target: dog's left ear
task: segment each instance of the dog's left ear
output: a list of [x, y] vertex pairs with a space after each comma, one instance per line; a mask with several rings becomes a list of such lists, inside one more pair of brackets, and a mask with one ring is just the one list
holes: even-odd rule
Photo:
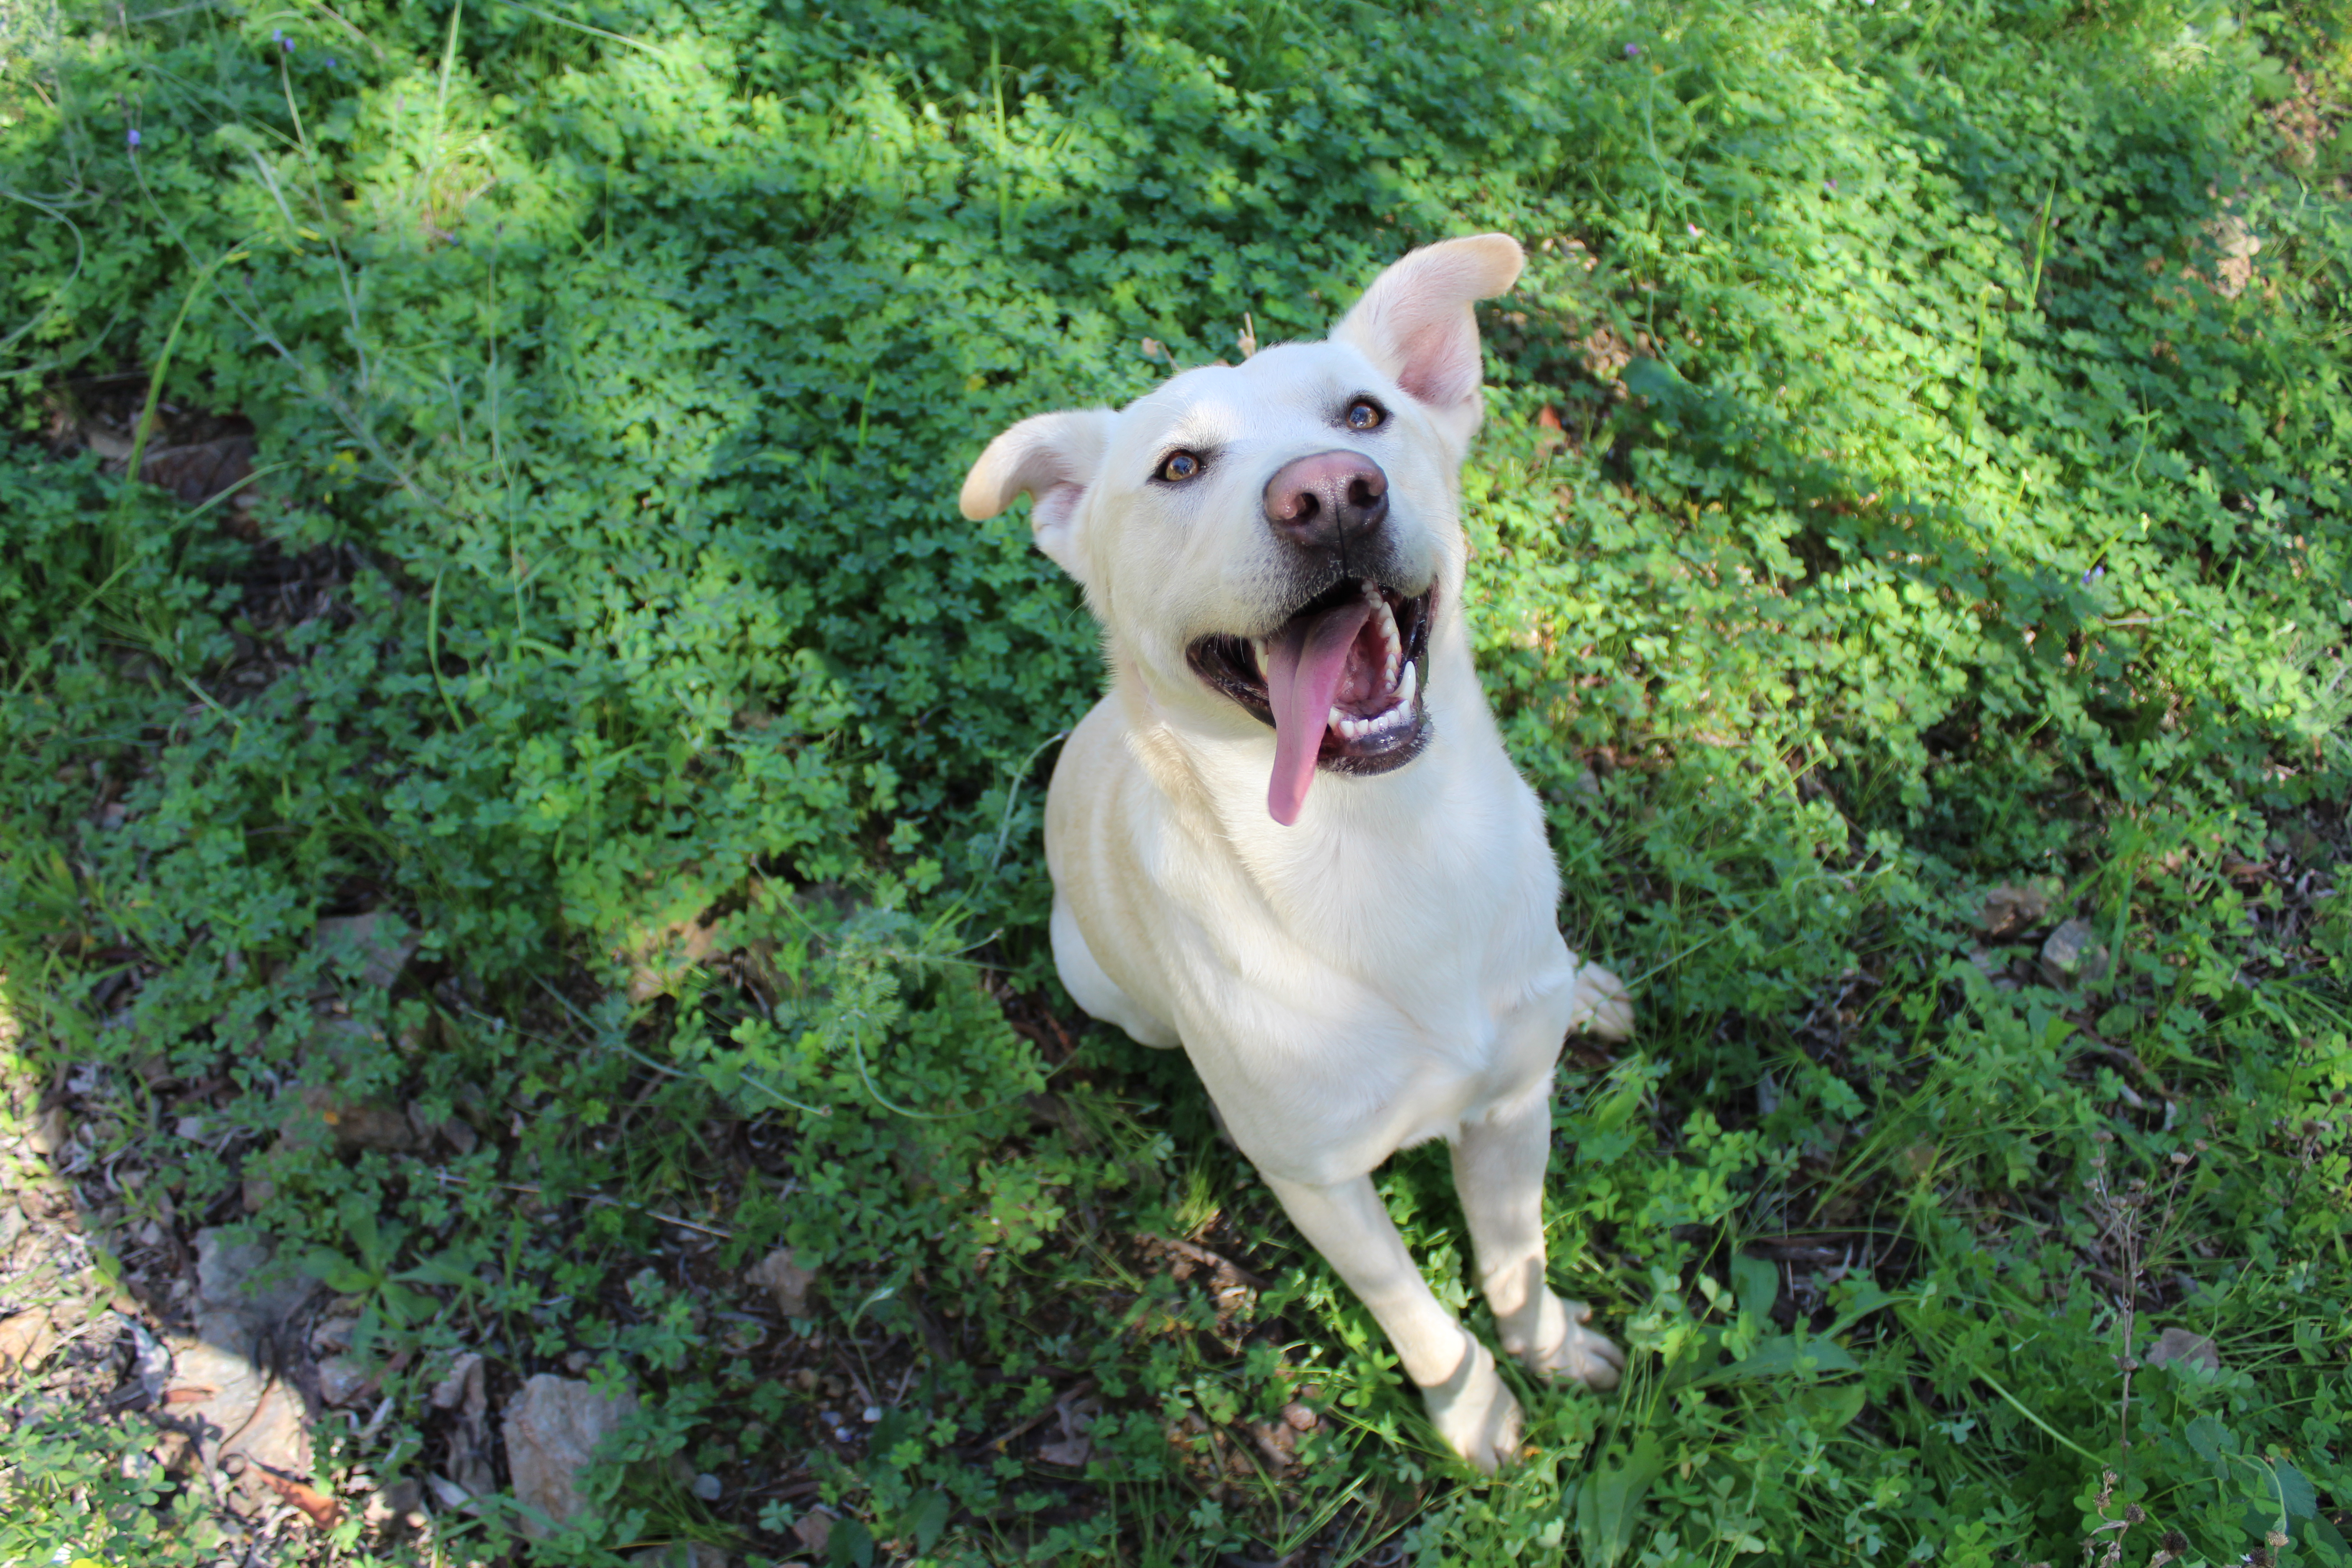
[[1524, 251], [1510, 236], [1496, 233], [1445, 241], [1411, 252], [1384, 270], [1334, 330], [1331, 338], [1355, 346], [1433, 414], [1460, 445], [1466, 445], [1483, 416], [1481, 349], [1471, 303], [1506, 292], [1524, 267]]
[[1035, 497], [1032, 518], [1033, 538], [1039, 549], [1082, 585], [1087, 581], [1087, 556], [1077, 526], [1086, 494], [1100, 470], [1117, 415], [1108, 408], [1045, 414], [1026, 419], [996, 437], [970, 470], [960, 493], [960, 507], [966, 519], [976, 521], [1000, 515], [1023, 492]]

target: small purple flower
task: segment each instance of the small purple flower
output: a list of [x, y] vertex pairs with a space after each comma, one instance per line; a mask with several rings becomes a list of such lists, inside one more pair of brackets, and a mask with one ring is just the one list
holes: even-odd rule
[[2103, 564], [2095, 566], [2084, 573], [2081, 580], [2081, 585], [2087, 589], [2105, 576], [2106, 569]]
[[134, 152], [139, 149], [142, 142], [142, 132], [136, 128], [130, 128], [127, 132], [127, 144], [129, 149]]
[[1834, 195], [1837, 190], [1837, 183], [1833, 178], [1824, 181], [1824, 187], [1827, 194]]
[[1695, 225], [1686, 223], [1686, 229], [1689, 236], [1694, 238], [1702, 237], [1704, 231]]
[[1639, 44], [1629, 42], [1624, 47], [1624, 57], [1629, 59], [1637, 58], [1641, 52]]
[[325, 64], [328, 68], [335, 68], [338, 63], [335, 57], [327, 57], [325, 59]]
[[280, 45], [285, 52], [293, 53], [295, 47], [294, 41], [286, 35], [283, 29], [273, 29], [272, 41]]

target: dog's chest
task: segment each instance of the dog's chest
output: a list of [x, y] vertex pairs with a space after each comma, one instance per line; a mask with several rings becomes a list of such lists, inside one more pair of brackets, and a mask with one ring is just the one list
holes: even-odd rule
[[[1263, 1031], [1296, 1042], [1295, 1049], [1340, 1058], [1349, 1071], [1402, 1083], [1523, 1078], [1529, 1069], [1516, 1024], [1531, 1001], [1556, 990], [1571, 973], [1566, 950], [1550, 918], [1556, 879], [1540, 831], [1379, 837], [1357, 834], [1309, 847], [1286, 839], [1278, 857], [1253, 857], [1246, 847], [1211, 875], [1196, 931], [1213, 937], [1212, 951], [1195, 952], [1194, 994], [1216, 1011], [1221, 986], [1235, 1006], [1278, 1016], [1284, 1024]], [[1185, 857], [1196, 874], [1213, 860]]]

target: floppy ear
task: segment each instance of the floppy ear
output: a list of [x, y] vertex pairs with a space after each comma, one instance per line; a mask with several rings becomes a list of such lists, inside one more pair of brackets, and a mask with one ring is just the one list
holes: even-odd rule
[[1465, 445], [1482, 417], [1480, 346], [1471, 302], [1503, 293], [1516, 281], [1524, 263], [1523, 250], [1511, 237], [1497, 233], [1445, 241], [1412, 251], [1383, 271], [1330, 334], [1333, 340], [1352, 344], [1435, 414], [1458, 441]]
[[1077, 545], [1076, 517], [1102, 464], [1116, 416], [1109, 408], [1047, 414], [1026, 419], [996, 437], [967, 474], [960, 497], [961, 510], [969, 521], [981, 521], [999, 515], [1023, 492], [1035, 497], [1032, 521], [1033, 538], [1038, 548], [1074, 579], [1085, 583], [1084, 552]]

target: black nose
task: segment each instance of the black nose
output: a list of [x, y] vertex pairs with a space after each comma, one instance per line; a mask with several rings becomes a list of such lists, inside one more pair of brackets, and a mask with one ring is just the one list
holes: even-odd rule
[[1264, 494], [1264, 512], [1276, 535], [1309, 549], [1338, 552], [1368, 546], [1384, 522], [1387, 511], [1385, 474], [1376, 463], [1359, 453], [1332, 451], [1296, 459], [1281, 468], [1267, 483]]

